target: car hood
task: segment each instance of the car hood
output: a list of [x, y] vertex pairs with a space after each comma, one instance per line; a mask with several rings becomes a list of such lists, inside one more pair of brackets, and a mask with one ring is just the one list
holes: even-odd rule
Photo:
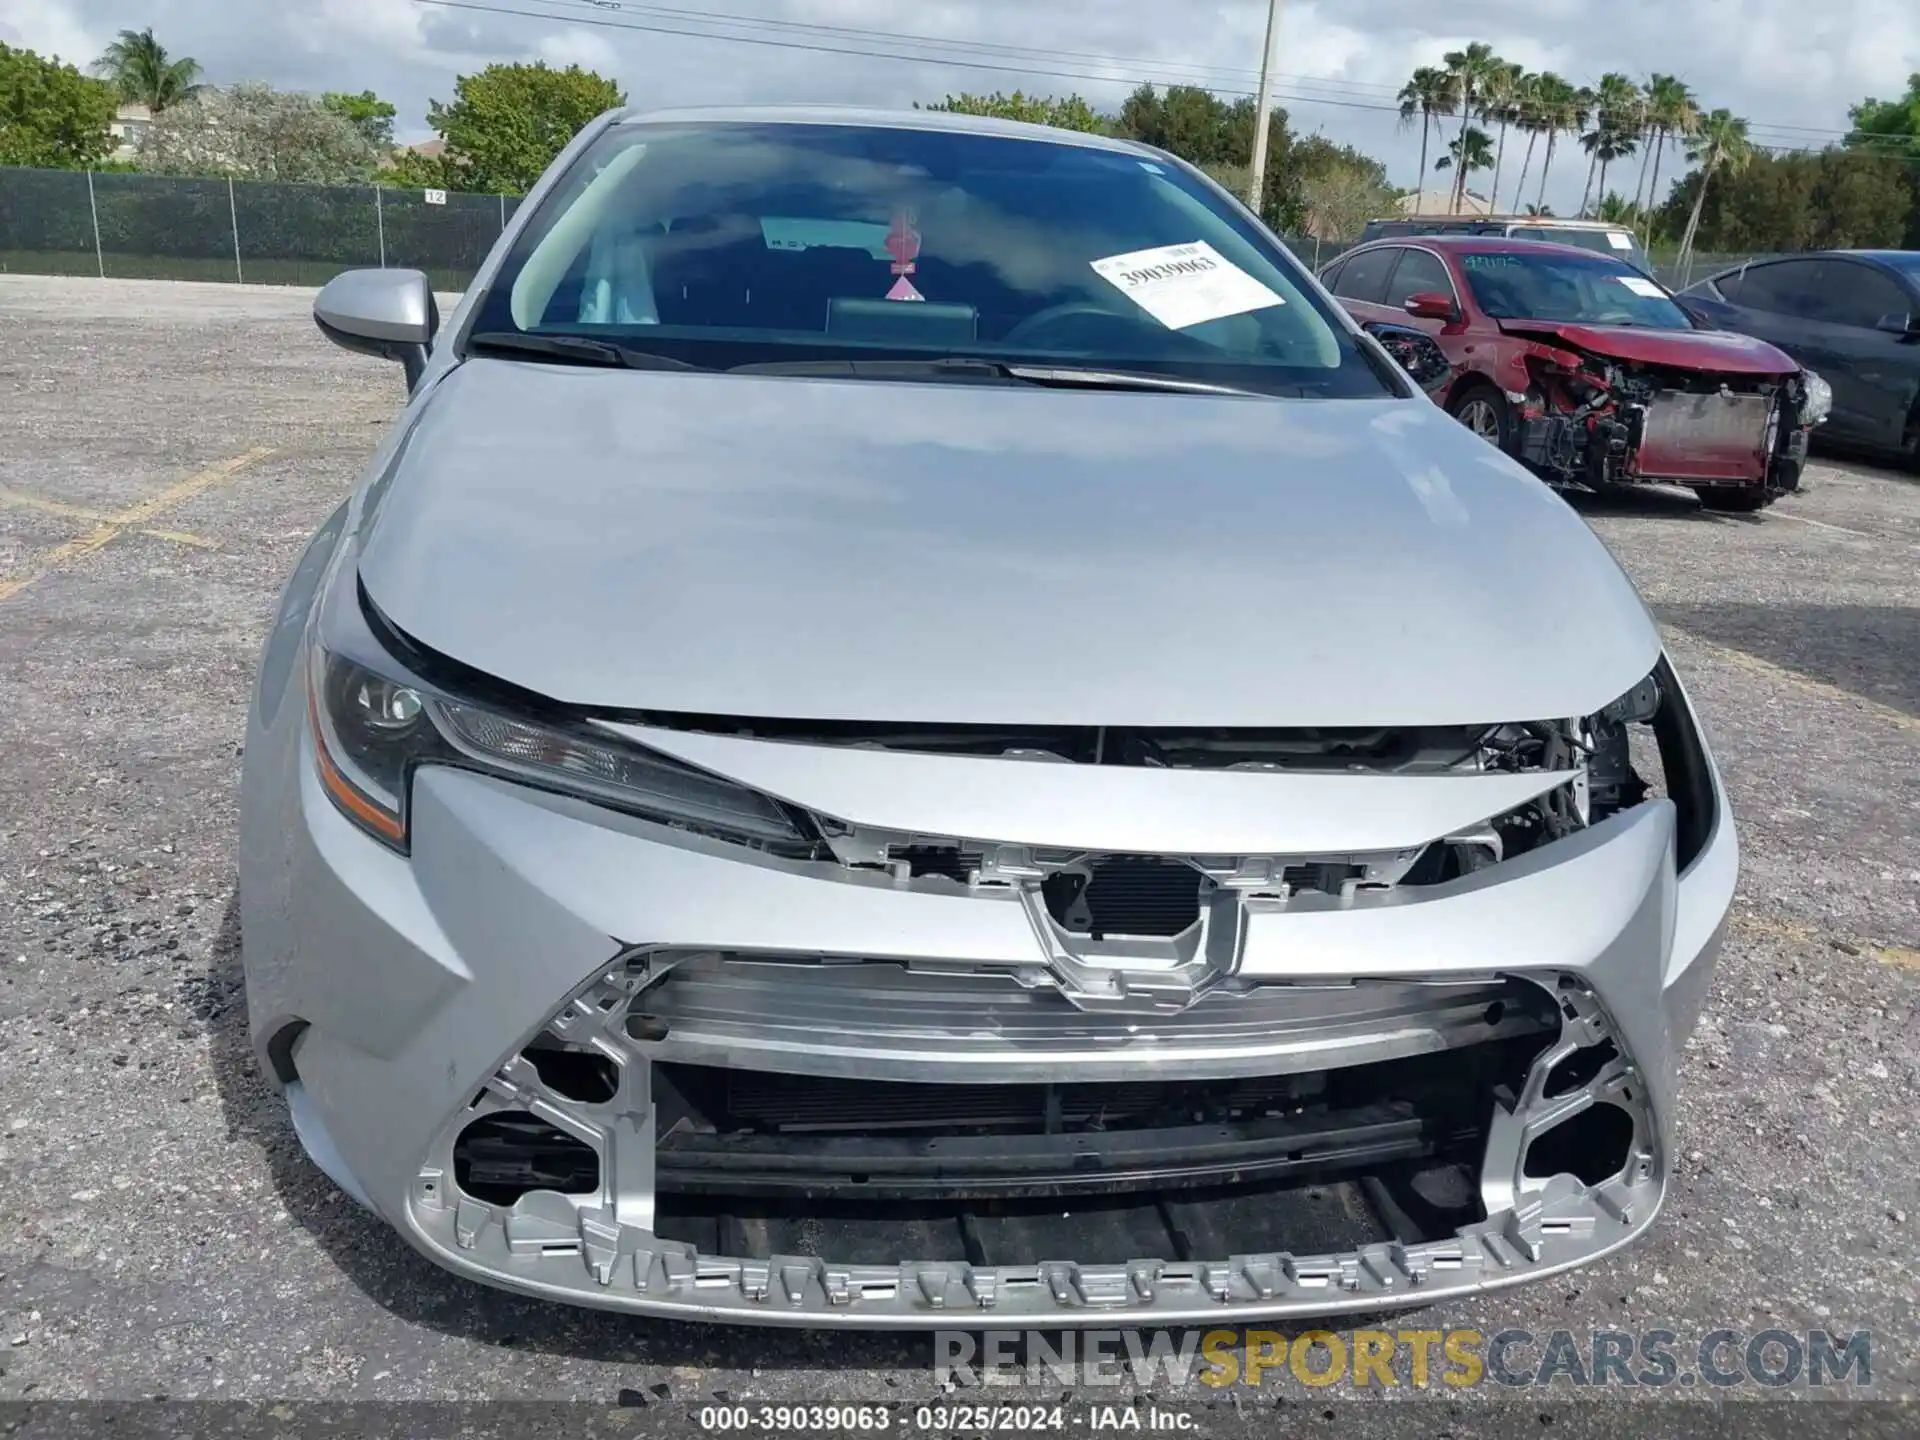
[[575, 706], [737, 716], [986, 724], [1290, 726], [1487, 723], [1589, 714], [1637, 683], [1658, 659], [1658, 636], [1644, 606], [1605, 548], [1555, 494], [1423, 399], [1312, 401], [585, 369], [486, 359], [460, 365], [429, 396], [360, 523], [360, 579], [379, 612], [415, 642], [518, 686]]
[[1799, 366], [1788, 354], [1755, 337], [1720, 331], [1666, 331], [1643, 328], [1501, 318], [1496, 322], [1503, 333], [1552, 342], [1556, 340], [1608, 358], [1694, 370], [1734, 374], [1790, 374], [1798, 371]]

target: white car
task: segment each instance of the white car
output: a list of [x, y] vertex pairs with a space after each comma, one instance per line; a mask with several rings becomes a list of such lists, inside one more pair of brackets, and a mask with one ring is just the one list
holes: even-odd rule
[[1736, 877], [1735, 830], [1700, 728], [1646, 609], [1605, 548], [1551, 491], [1442, 413], [1235, 199], [1173, 157], [1122, 141], [953, 116], [801, 110], [608, 115], [580, 136], [527, 201], [444, 330], [417, 273], [345, 274], [315, 304], [329, 335], [406, 362], [413, 398], [356, 492], [308, 547], [265, 648], [245, 756], [240, 888], [252, 1033], [313, 1160], [429, 1257], [472, 1279], [551, 1299], [680, 1318], [855, 1327], [1211, 1323], [1432, 1302], [1590, 1263], [1645, 1232], [1670, 1182], [1676, 1058], [1700, 1008]]

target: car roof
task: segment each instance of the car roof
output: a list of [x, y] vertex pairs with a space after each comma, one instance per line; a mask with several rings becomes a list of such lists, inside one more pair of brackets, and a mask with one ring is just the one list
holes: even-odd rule
[[652, 110], [626, 109], [616, 113], [611, 122], [618, 126], [671, 123], [704, 124], [812, 125], [900, 129], [999, 136], [1158, 158], [1162, 152], [1135, 141], [998, 118], [938, 111], [847, 106], [794, 104], [693, 107]]
[[1911, 280], [1920, 268], [1920, 251], [1884, 248], [1834, 248], [1761, 255], [1724, 267], [1703, 277], [1703, 281], [1715, 281], [1744, 271], [1789, 261], [1819, 260], [1825, 258], [1846, 258], [1877, 266]]
[[1497, 253], [1530, 254], [1554, 252], [1590, 259], [1601, 253], [1583, 247], [1521, 237], [1490, 235], [1443, 235], [1428, 234], [1385, 237], [1355, 247], [1347, 253], [1379, 247], [1417, 245], [1432, 248], [1441, 253], [1460, 254], [1478, 254]]
[[1369, 219], [1368, 224], [1423, 225], [1443, 227], [1496, 224], [1604, 231], [1632, 232], [1633, 225], [1588, 218], [1567, 218], [1552, 216], [1512, 215], [1473, 215], [1445, 216], [1402, 215]]

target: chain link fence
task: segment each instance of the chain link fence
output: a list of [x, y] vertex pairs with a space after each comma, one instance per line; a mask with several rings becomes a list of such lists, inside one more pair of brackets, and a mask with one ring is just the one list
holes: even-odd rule
[[[424, 191], [377, 186], [320, 186], [107, 172], [61, 171], [0, 167], [0, 272], [319, 286], [343, 269], [369, 265], [421, 269], [442, 293], [463, 291], [520, 202], [519, 197]], [[1672, 254], [1654, 253], [1655, 275], [1672, 289], [1766, 254], [1697, 254], [1683, 267]], [[1301, 262], [1317, 272], [1357, 242], [1290, 235], [1283, 240]]]
[[319, 186], [106, 172], [58, 171], [0, 167], [0, 272], [319, 286], [343, 269], [365, 265], [425, 270], [439, 291], [463, 290], [519, 204], [519, 197], [405, 190], [380, 186]]

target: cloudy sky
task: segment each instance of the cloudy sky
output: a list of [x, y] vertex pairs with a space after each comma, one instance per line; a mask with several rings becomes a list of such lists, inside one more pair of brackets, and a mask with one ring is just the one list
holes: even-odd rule
[[[1077, 91], [1109, 107], [1142, 79], [1195, 81], [1227, 94], [1253, 90], [1266, 11], [1264, 0], [707, 0], [156, 0], [0, 0], [0, 40], [85, 64], [119, 29], [152, 26], [169, 51], [198, 58], [210, 81], [264, 80], [282, 88], [375, 90], [399, 106], [403, 138], [424, 138], [427, 99], [449, 96], [454, 76], [495, 60], [575, 61], [616, 77], [636, 104], [808, 101], [902, 104], [960, 90]], [[1277, 89], [1296, 127], [1353, 143], [1386, 160], [1396, 184], [1414, 183], [1420, 138], [1398, 126], [1391, 98], [1410, 70], [1472, 39], [1489, 40], [1505, 58], [1589, 84], [1603, 71], [1679, 73], [1709, 106], [1724, 105], [1751, 119], [1755, 140], [1777, 145], [1823, 144], [1845, 127], [1847, 107], [1866, 95], [1897, 95], [1920, 64], [1920, 3], [1910, 0], [1283, 0]], [[1565, 214], [1577, 200], [1585, 165], [1557, 159], [1547, 199]]]

